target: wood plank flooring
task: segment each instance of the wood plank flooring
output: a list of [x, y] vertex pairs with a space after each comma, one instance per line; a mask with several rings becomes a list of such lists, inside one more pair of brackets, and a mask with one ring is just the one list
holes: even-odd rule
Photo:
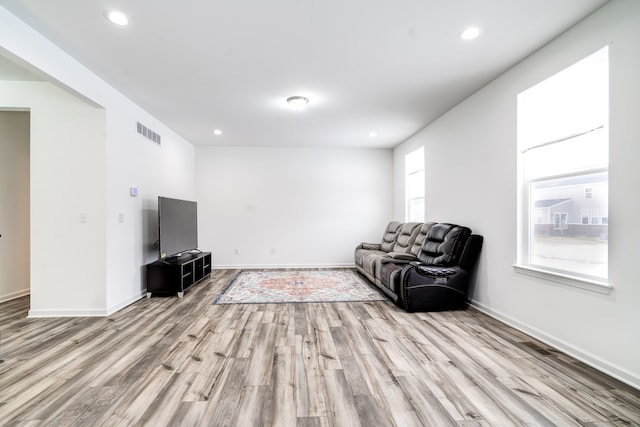
[[455, 312], [408, 314], [387, 302], [298, 304], [212, 305], [214, 299], [237, 272], [223, 269], [179, 299], [175, 297], [143, 299], [107, 318], [27, 319], [28, 297], [0, 304], [0, 388], [0, 425], [5, 426], [398, 426], [619, 426], [640, 425], [640, 392], [613, 379], [473, 309]]

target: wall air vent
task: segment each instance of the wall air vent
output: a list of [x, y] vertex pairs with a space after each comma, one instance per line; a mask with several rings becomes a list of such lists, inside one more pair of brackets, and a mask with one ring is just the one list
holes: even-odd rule
[[155, 132], [143, 125], [139, 122], [137, 122], [137, 133], [142, 136], [158, 144], [159, 146], [161, 143], [161, 136]]

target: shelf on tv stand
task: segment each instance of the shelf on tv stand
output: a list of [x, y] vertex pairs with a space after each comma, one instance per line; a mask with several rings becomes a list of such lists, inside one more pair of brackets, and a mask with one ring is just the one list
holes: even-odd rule
[[168, 294], [177, 293], [178, 297], [182, 298], [187, 289], [210, 276], [212, 267], [212, 257], [210, 252], [199, 252], [197, 253], [185, 253], [178, 257], [165, 258], [146, 265], [147, 298], [150, 298], [152, 294]]

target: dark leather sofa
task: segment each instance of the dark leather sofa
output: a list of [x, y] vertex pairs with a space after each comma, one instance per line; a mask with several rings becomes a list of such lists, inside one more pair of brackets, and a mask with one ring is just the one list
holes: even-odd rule
[[355, 261], [356, 269], [383, 292], [398, 306], [409, 312], [453, 310], [466, 308], [470, 280], [482, 247], [483, 237], [472, 233], [469, 228], [455, 224], [430, 222], [424, 223], [411, 223], [389, 222], [380, 243], [361, 243], [355, 250]]

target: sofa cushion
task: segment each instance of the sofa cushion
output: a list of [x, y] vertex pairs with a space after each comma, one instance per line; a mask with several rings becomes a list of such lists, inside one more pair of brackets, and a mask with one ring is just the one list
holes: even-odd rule
[[412, 246], [416, 238], [422, 224], [413, 222], [411, 223], [406, 223], [402, 225], [397, 236], [396, 241], [391, 252], [402, 253], [409, 253]]
[[399, 288], [400, 279], [402, 271], [405, 265], [401, 265], [390, 263], [383, 263], [380, 268], [380, 280], [381, 288], [387, 295], [391, 294], [395, 303], [398, 298], [400, 289]]
[[379, 279], [382, 260], [386, 258], [387, 252], [373, 250], [357, 249], [355, 254], [356, 260], [356, 269], [366, 276], [370, 281], [380, 287]]
[[381, 249], [381, 245], [377, 243], [361, 243], [359, 247], [360, 249], [371, 250], [379, 250]]
[[446, 266], [455, 265], [458, 261], [462, 253], [465, 244], [472, 232], [469, 228], [447, 223], [437, 223], [430, 228], [426, 236], [421, 249], [418, 255], [418, 259], [421, 263], [439, 266]]
[[390, 222], [387, 226], [383, 235], [381, 243], [381, 250], [385, 252], [391, 252], [397, 240], [397, 238], [403, 224], [404, 223], [398, 222]]
[[414, 255], [410, 253], [402, 252], [390, 252], [386, 254], [384, 262], [388, 262], [393, 263], [395, 262], [402, 263], [402, 261], [417, 261], [417, 257]]
[[417, 236], [412, 246], [411, 245], [410, 253], [417, 257], [420, 251], [428, 233], [431, 228], [435, 223], [433, 222], [428, 222], [420, 225]]

